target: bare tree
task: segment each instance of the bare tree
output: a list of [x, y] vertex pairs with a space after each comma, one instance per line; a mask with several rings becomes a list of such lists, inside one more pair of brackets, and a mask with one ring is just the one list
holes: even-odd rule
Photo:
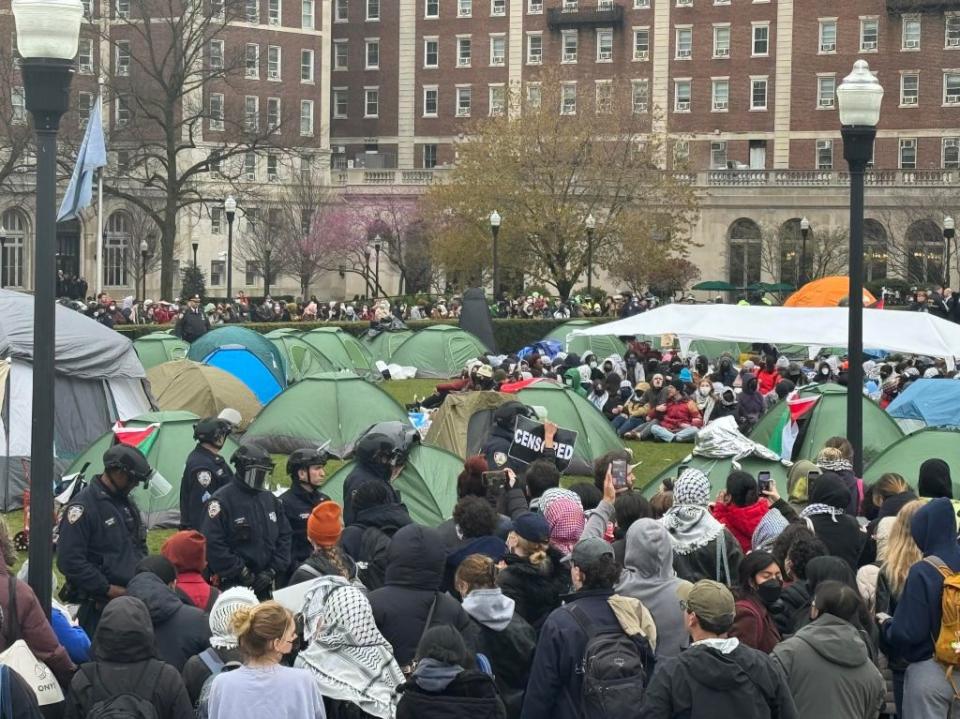
[[28, 121], [28, 115], [25, 105], [25, 97], [20, 76], [17, 56], [14, 48], [4, 42], [0, 47], [0, 128], [0, 187], [6, 192], [19, 190], [11, 180], [18, 174], [33, 170], [35, 166], [35, 159], [32, 152], [32, 142], [33, 134]]
[[[151, 214], [144, 211], [136, 205], [127, 209], [130, 225], [129, 246], [124, 254], [124, 261], [126, 270], [134, 279], [134, 287], [138, 292], [141, 288], [145, 275], [156, 272], [161, 266], [159, 230]], [[142, 242], [146, 243], [147, 253], [145, 259], [141, 247]]]
[[[799, 221], [792, 220], [780, 225], [765, 224], [761, 228], [760, 262], [762, 271], [776, 281], [798, 287], [804, 280], [809, 281], [847, 272], [849, 253], [849, 236], [847, 230], [839, 228], [810, 228], [804, 253]], [[801, 268], [801, 258], [805, 255], [805, 268]]]
[[283, 252], [285, 227], [283, 212], [279, 207], [271, 207], [265, 211], [260, 208], [247, 207], [244, 211], [244, 226], [235, 238], [237, 255], [247, 261], [255, 263], [259, 274], [264, 278], [264, 296], [270, 295], [270, 287], [279, 275], [285, 274], [287, 262]]
[[878, 260], [882, 258], [886, 277], [898, 277], [912, 284], [948, 284], [947, 279], [956, 280], [958, 268], [956, 246], [948, 253], [942, 232], [944, 217], [955, 216], [958, 210], [955, 193], [947, 189], [925, 188], [923, 193], [915, 192], [892, 197], [886, 204], [869, 208], [865, 236], [869, 252], [871, 246], [877, 249]]

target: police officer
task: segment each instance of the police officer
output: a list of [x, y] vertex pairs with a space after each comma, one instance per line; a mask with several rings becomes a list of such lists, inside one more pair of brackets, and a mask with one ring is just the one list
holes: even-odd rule
[[197, 293], [188, 298], [187, 307], [182, 310], [175, 325], [174, 334], [185, 341], [191, 343], [202, 336], [211, 329], [209, 320], [200, 307], [201, 299]]
[[148, 554], [146, 542], [146, 529], [137, 507], [129, 497], [129, 493], [140, 483], [147, 487], [153, 471], [143, 454], [132, 446], [117, 444], [106, 451], [103, 457], [104, 470], [67, 505], [60, 520], [57, 550], [57, 566], [67, 581], [61, 596], [69, 602], [79, 604], [78, 620], [81, 626], [92, 638], [104, 606], [111, 599], [124, 594], [127, 583], [134, 576], [136, 564]]
[[216, 417], [208, 417], [194, 425], [194, 438], [198, 443], [187, 458], [180, 488], [180, 529], [201, 529], [204, 515], [204, 504], [216, 491], [227, 484], [235, 476], [220, 452], [233, 427], [229, 421]]
[[291, 572], [302, 564], [313, 551], [306, 532], [307, 521], [316, 505], [331, 498], [319, 490], [326, 480], [325, 467], [329, 459], [328, 453], [322, 449], [311, 448], [296, 450], [290, 454], [286, 467], [291, 480], [291, 487], [279, 497], [291, 529]]
[[232, 460], [236, 470], [234, 479], [215, 493], [206, 505], [206, 511], [201, 530], [207, 540], [207, 558], [210, 571], [219, 576], [221, 589], [239, 585], [251, 587], [260, 599], [269, 597], [276, 577], [282, 577], [289, 569], [291, 544], [290, 526], [279, 499], [267, 489], [267, 480], [274, 466], [274, 462], [265, 450], [252, 445], [239, 448], [234, 454]]
[[[525, 472], [528, 464], [509, 456], [509, 450], [513, 442], [516, 419], [519, 415], [534, 420], [538, 418], [533, 409], [518, 401], [513, 400], [505, 403], [494, 411], [494, 423], [481, 450], [490, 470], [501, 470], [509, 468], [519, 475]], [[557, 427], [554, 423], [544, 422], [544, 442], [542, 454], [544, 458], [555, 462], [556, 454], [554, 439]]]
[[354, 467], [344, 483], [343, 498], [344, 506], [343, 517], [345, 525], [351, 525], [355, 519], [352, 505], [353, 495], [362, 484], [373, 481], [382, 482], [388, 487], [390, 495], [389, 503], [400, 503], [401, 499], [398, 491], [391, 484], [401, 472], [414, 445], [419, 442], [419, 435], [413, 427], [401, 421], [388, 421], [374, 424], [361, 435], [354, 448]]

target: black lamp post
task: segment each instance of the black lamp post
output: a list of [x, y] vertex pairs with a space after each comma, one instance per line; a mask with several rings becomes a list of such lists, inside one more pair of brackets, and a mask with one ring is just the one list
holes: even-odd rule
[[5, 229], [0, 226], [0, 289], [4, 288], [5, 284], [5, 274], [7, 263], [6, 264], [5, 247], [6, 239]]
[[802, 240], [801, 245], [800, 262], [797, 274], [797, 289], [806, 284], [808, 280], [806, 271], [807, 243], [811, 226], [809, 220], [804, 216], [800, 221], [800, 227]]
[[17, 0], [12, 7], [16, 25], [18, 50], [22, 58], [21, 72], [25, 93], [25, 107], [32, 114], [36, 140], [36, 240], [34, 270], [34, 325], [31, 454], [31, 540], [29, 550], [29, 582], [49, 618], [51, 605], [53, 544], [54, 420], [56, 262], [56, 216], [57, 136], [61, 117], [69, 108], [69, 90], [73, 75], [83, 11], [81, 0]]
[[233, 244], [233, 225], [237, 204], [235, 199], [232, 195], [228, 195], [224, 202], [224, 209], [228, 225], [228, 243], [226, 263], [227, 283], [227, 301], [231, 302], [233, 298], [232, 291], [232, 266]]
[[851, 194], [850, 205], [849, 292], [847, 412], [847, 438], [854, 450], [853, 470], [856, 476], [862, 476], [863, 468], [862, 416], [863, 364], [864, 205], [864, 174], [872, 155], [883, 95], [883, 89], [870, 71], [866, 61], [857, 60], [853, 72], [844, 79], [837, 90], [837, 95], [845, 159], [849, 165]]
[[593, 238], [596, 225], [596, 221], [591, 212], [586, 218], [585, 223], [587, 238], [587, 292], [592, 298], [592, 276], [593, 254]]
[[381, 289], [379, 281], [379, 270], [380, 256], [382, 244], [382, 239], [381, 235], [377, 234], [374, 239], [375, 261], [374, 288], [374, 293], [378, 298], [381, 293]]
[[193, 266], [196, 271], [197, 268], [197, 255], [199, 243], [196, 239], [191, 243], [193, 252]]
[[270, 293], [271, 271], [271, 262], [272, 248], [265, 248], [265, 280], [264, 297], [268, 297]]
[[951, 277], [952, 247], [953, 240], [956, 234], [954, 219], [950, 216], [945, 216], [943, 224], [943, 233], [945, 248], [945, 258], [944, 281], [945, 286], [950, 287]]
[[141, 309], [143, 307], [142, 303], [146, 298], [146, 286], [147, 264], [149, 253], [149, 243], [144, 239], [140, 244], [142, 283]]
[[500, 296], [499, 289], [499, 275], [498, 252], [498, 236], [502, 219], [498, 211], [494, 210], [489, 217], [492, 236], [493, 289], [493, 296], [495, 301], [498, 301]]
[[339, 276], [341, 279], [345, 278], [346, 267], [345, 264], [340, 264], [338, 267], [338, 272]]
[[371, 253], [369, 249], [364, 249], [365, 265], [364, 277], [365, 281], [365, 291], [366, 297], [370, 297], [371, 293], [370, 284], [370, 259]]

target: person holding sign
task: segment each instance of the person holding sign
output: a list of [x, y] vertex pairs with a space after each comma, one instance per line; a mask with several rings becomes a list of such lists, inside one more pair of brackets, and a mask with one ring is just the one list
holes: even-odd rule
[[558, 429], [555, 424], [548, 422], [542, 425], [542, 439], [538, 449], [523, 457], [512, 455], [511, 449], [515, 441], [515, 428], [519, 418], [528, 419], [532, 425], [537, 425], [535, 411], [519, 401], [509, 401], [497, 408], [494, 414], [494, 424], [481, 450], [491, 470], [511, 469], [518, 474], [523, 474], [531, 461], [541, 457], [555, 461], [556, 455], [554, 440]]

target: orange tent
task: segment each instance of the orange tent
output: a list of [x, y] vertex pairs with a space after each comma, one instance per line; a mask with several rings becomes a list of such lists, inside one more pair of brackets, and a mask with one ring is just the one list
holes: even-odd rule
[[[843, 300], [844, 305], [849, 294], [849, 276], [829, 276], [807, 283], [787, 299], [784, 304], [785, 307], [822, 307], [839, 306]], [[863, 293], [863, 306], [871, 306], [878, 300], [864, 288]]]

